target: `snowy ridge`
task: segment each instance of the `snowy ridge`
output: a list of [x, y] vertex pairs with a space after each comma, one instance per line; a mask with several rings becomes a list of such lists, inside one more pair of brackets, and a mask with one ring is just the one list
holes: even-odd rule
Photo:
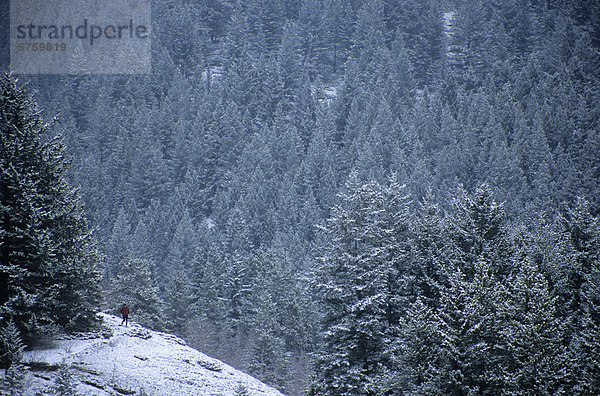
[[111, 315], [100, 314], [103, 318], [106, 331], [86, 337], [68, 338], [55, 341], [51, 349], [38, 349], [24, 352], [24, 362], [29, 368], [26, 380], [26, 395], [34, 395], [39, 391], [52, 386], [57, 373], [58, 365], [63, 364], [69, 365], [79, 393], [83, 395], [111, 395], [134, 394], [157, 395], [235, 395], [238, 390], [245, 389], [249, 395], [283, 395], [278, 391], [218, 360], [210, 357], [186, 345], [184, 341], [171, 334], [153, 331], [131, 322], [128, 327], [120, 326], [121, 319]]

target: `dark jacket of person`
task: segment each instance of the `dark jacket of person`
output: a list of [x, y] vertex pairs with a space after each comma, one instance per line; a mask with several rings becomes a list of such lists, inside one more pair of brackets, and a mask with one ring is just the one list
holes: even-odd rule
[[122, 307], [120, 313], [124, 316], [128, 316], [129, 313], [129, 309], [126, 305]]

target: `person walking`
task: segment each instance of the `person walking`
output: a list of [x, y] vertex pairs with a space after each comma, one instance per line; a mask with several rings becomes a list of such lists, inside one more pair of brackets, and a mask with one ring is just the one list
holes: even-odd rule
[[128, 323], [128, 318], [129, 310], [128, 306], [124, 303], [120, 311], [122, 315], [123, 319], [123, 320], [121, 324], [122, 326], [124, 322], [126, 327]]

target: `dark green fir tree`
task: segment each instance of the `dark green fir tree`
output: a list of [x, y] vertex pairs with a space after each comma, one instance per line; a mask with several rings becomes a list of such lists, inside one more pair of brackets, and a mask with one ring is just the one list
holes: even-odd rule
[[117, 309], [121, 304], [126, 303], [130, 308], [130, 318], [141, 324], [161, 331], [165, 326], [163, 314], [163, 303], [159, 296], [159, 291], [152, 276], [150, 269], [151, 265], [150, 261], [141, 259], [128, 258], [120, 262], [121, 271], [114, 284], [110, 303], [112, 308]]
[[70, 367], [66, 364], [62, 364], [55, 379], [54, 385], [50, 390], [50, 395], [57, 396], [77, 396], [79, 395], [76, 390], [76, 387]]
[[14, 322], [10, 321], [7, 325], [0, 329], [0, 367], [5, 368], [3, 381], [0, 381], [0, 390], [7, 390], [7, 394], [0, 391], [0, 393], [10, 395], [22, 395], [24, 388], [24, 382], [25, 368], [22, 361], [25, 347], [21, 338], [20, 333]]
[[68, 162], [64, 155], [64, 148], [59, 138], [48, 139], [49, 125], [45, 125], [34, 101], [11, 75], [0, 75], [0, 317], [3, 321], [12, 319], [28, 343], [35, 334], [57, 326], [66, 329], [80, 329], [95, 323], [97, 309], [100, 304], [100, 273], [96, 270], [98, 256], [84, 217], [77, 190], [69, 186], [65, 178]]

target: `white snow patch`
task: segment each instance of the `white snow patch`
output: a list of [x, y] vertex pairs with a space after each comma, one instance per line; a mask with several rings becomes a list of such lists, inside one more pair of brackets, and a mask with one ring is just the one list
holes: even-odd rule
[[266, 385], [258, 380], [216, 359], [210, 357], [186, 345], [182, 339], [170, 334], [153, 331], [131, 322], [128, 327], [120, 326], [121, 319], [107, 314], [100, 314], [104, 320], [104, 325], [109, 329], [104, 336], [83, 337], [55, 340], [51, 349], [36, 349], [24, 352], [24, 361], [29, 367], [26, 379], [26, 395], [32, 395], [52, 385], [57, 373], [55, 365], [64, 364], [69, 365], [77, 386], [77, 391], [84, 395], [102, 395], [133, 394], [143, 392], [148, 395], [234, 395], [242, 385], [250, 395], [283, 395], [278, 391]]
[[329, 86], [324, 86], [318, 87], [312, 84], [311, 89], [312, 95], [320, 102], [330, 104], [337, 96], [337, 87], [333, 85]]
[[210, 82], [218, 81], [222, 78], [224, 71], [222, 66], [209, 66], [202, 71], [201, 75], [202, 81], [207, 82], [209, 77], [210, 77]]
[[455, 16], [455, 12], [453, 11], [448, 11], [450, 12], [445, 12], [443, 15], [443, 21], [444, 31], [447, 36], [450, 37], [454, 34], [453, 30], [453, 21]]
[[333, 99], [337, 97], [337, 87], [335, 86], [330, 86], [328, 87], [324, 87], [322, 91], [324, 95], [328, 98]]
[[208, 217], [203, 220], [203, 224], [205, 227], [205, 228], [210, 230], [213, 229], [216, 225], [212, 218]]

